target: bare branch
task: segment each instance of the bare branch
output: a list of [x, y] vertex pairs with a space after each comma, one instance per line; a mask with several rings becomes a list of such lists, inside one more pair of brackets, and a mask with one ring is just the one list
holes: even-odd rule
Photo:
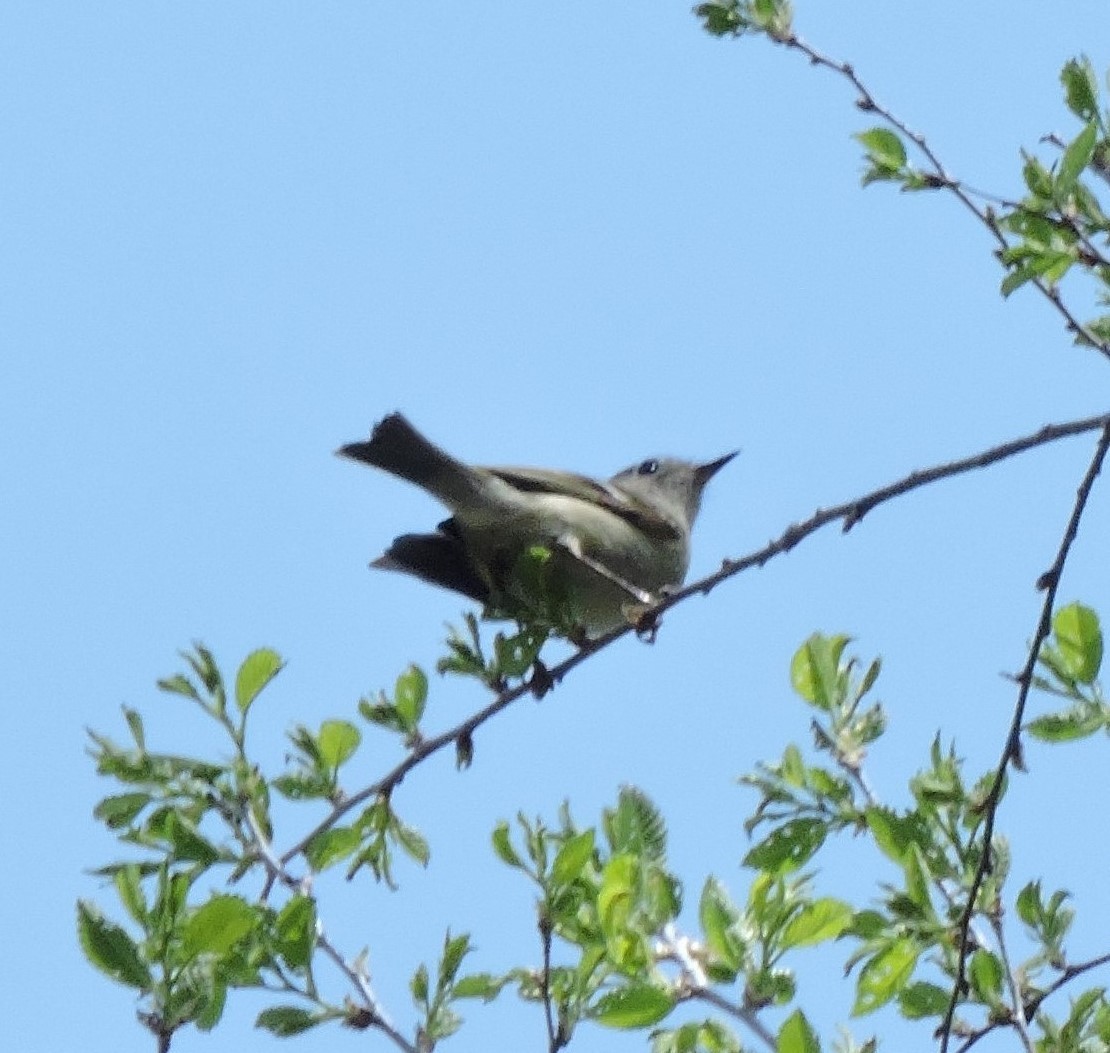
[[754, 1012], [742, 1005], [734, 1003], [725, 998], [712, 988], [692, 988], [690, 997], [707, 1003], [742, 1022], [756, 1034], [767, 1048], [773, 1051], [779, 1048], [777, 1039], [766, 1027]]
[[957, 973], [948, 1007], [938, 1032], [941, 1036], [941, 1053], [946, 1053], [951, 1037], [952, 1024], [959, 998], [966, 981], [967, 960], [970, 952], [969, 932], [976, 909], [976, 899], [993, 861], [992, 842], [995, 820], [1007, 771], [1011, 764], [1021, 767], [1021, 731], [1026, 705], [1041, 647], [1051, 632], [1052, 616], [1059, 581], [1089, 496], [1110, 447], [1110, 420], [1102, 425], [1102, 433], [1078, 491], [1075, 502], [1052, 566], [1037, 581], [1045, 593], [1038, 623], [1024, 666], [1016, 678], [1019, 688], [1010, 726], [992, 784], [983, 804], [985, 818], [982, 835], [982, 852], [957, 929], [959, 937]]
[[553, 1011], [550, 982], [551, 976], [552, 924], [544, 906], [538, 922], [542, 945], [542, 971], [540, 979], [540, 991], [543, 1004], [545, 1021], [547, 1030], [549, 1053], [556, 1053], [567, 1044], [560, 1025], [557, 1029]]
[[991, 928], [994, 934], [999, 955], [1003, 966], [1011, 1000], [1011, 1023], [1017, 1032], [1023, 1048], [1028, 1053], [1034, 1053], [1035, 1046], [1028, 1029], [1029, 1013], [1024, 1001], [1021, 980], [1010, 959], [1003, 925], [998, 914], [993, 914], [990, 920]]

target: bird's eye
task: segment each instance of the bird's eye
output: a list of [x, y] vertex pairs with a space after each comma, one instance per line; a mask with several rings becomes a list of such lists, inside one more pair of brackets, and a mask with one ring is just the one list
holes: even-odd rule
[[658, 461], [654, 459], [649, 459], [641, 463], [638, 467], [637, 472], [641, 475], [650, 475], [656, 473], [659, 467]]

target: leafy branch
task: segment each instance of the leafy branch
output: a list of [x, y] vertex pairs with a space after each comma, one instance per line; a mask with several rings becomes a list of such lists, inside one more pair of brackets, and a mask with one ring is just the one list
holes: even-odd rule
[[[1051, 566], [1038, 580], [1038, 585], [1045, 593], [1037, 626], [1023, 667], [1015, 678], [1019, 688], [1010, 726], [995, 774], [983, 803], [984, 825], [981, 837], [983, 848], [959, 923], [959, 951], [957, 972], [949, 1005], [940, 1029], [942, 1053], [946, 1053], [950, 1042], [952, 1023], [961, 990], [966, 980], [967, 963], [970, 955], [969, 930], [978, 894], [993, 864], [992, 838], [996, 816], [1008, 771], [1011, 765], [1023, 769], [1021, 733], [1028, 696], [1034, 680], [1034, 674], [1045, 643], [1052, 631], [1053, 614], [1059, 581], [1090, 495], [1110, 447], [1110, 422], [1104, 426], [1089, 465], [1081, 483], [1058, 550]], [[1020, 1002], [1015, 1007], [1015, 1019], [1019, 1028], [1025, 1026], [1024, 1007]]]
[[[518, 643], [518, 637], [500, 638], [494, 659], [484, 659], [478, 640], [476, 623], [470, 620], [471, 638], [466, 642], [456, 634], [452, 643], [454, 654], [447, 667], [453, 671], [468, 671], [488, 684], [504, 683], [507, 669], [519, 682], [501, 688], [491, 702], [463, 721], [434, 736], [418, 738], [407, 755], [379, 779], [337, 802], [328, 816], [281, 855], [282, 864], [289, 862], [347, 813], [373, 798], [387, 798], [408, 773], [435, 753], [453, 745], [466, 763], [472, 755], [474, 733], [486, 722], [524, 696], [542, 697], [585, 660], [632, 632], [653, 633], [663, 612], [699, 593], [705, 595], [722, 582], [790, 551], [803, 539], [838, 521], [847, 533], [872, 509], [921, 487], [977, 469], [984, 468], [1034, 448], [1072, 436], [1110, 427], [1110, 413], [1046, 426], [1034, 433], [1005, 442], [967, 457], [915, 471], [887, 485], [825, 509], [819, 509], [807, 519], [786, 528], [777, 538], [746, 556], [724, 560], [720, 569], [684, 586], [641, 614], [638, 624], [621, 627], [583, 645], [570, 656], [550, 668], [536, 661], [542, 638], [538, 639], [528, 630], [521, 630], [526, 646]], [[515, 652], [515, 664], [507, 665], [506, 652]]]
[[[973, 189], [952, 175], [926, 138], [879, 101], [850, 63], [825, 55], [794, 32], [790, 0], [710, 0], [694, 8], [707, 31], [716, 36], [761, 35], [845, 79], [857, 94], [856, 107], [881, 118], [886, 125], [857, 134], [869, 162], [862, 183], [895, 182], [905, 191], [941, 190], [950, 193], [988, 230], [998, 246], [996, 254], [1008, 271], [1000, 287], [1007, 296], [1025, 283], [1032, 284], [1064, 319], [1065, 327], [1080, 342], [1110, 359], [1110, 314], [1083, 323], [1063, 299], [1058, 282], [1076, 265], [1091, 273], [1100, 288], [1100, 302], [1110, 306], [1110, 265], [1094, 240], [1110, 238], [1110, 220], [1081, 178], [1086, 170], [1106, 180], [1110, 174], [1110, 115], [1100, 107], [1097, 84], [1089, 60], [1076, 58], [1065, 65], [1061, 74], [1067, 106], [1085, 125], [1075, 139], [1064, 144], [1054, 172], [1027, 154], [1023, 174], [1029, 194], [1017, 203]], [[905, 142], [912, 143], [925, 163], [920, 168], [910, 163]], [[1003, 205], [1003, 213], [996, 212], [994, 204]]]
[[[447, 937], [434, 993], [426, 970], [413, 977], [413, 993], [424, 1017], [415, 1044], [396, 1030], [375, 998], [363, 965], [346, 959], [324, 935], [310, 891], [311, 876], [347, 858], [349, 877], [364, 867], [391, 886], [394, 848], [426, 865], [430, 849], [420, 834], [402, 821], [391, 805], [392, 792], [410, 771], [452, 743], [461, 765], [471, 762], [476, 729], [522, 696], [543, 694], [587, 658], [634, 629], [631, 625], [587, 645], [548, 670], [538, 658], [545, 636], [525, 628], [515, 636], [496, 635], [490, 656], [484, 653], [475, 620], [469, 619], [470, 638], [455, 634], [443, 669], [467, 673], [498, 690], [491, 703], [442, 733], [427, 736], [422, 729], [428, 689], [426, 676], [413, 666], [399, 676], [392, 695], [363, 700], [357, 708], [367, 722], [402, 736], [408, 753], [397, 765], [357, 792], [348, 793], [339, 778], [362, 741], [355, 724], [326, 719], [316, 731], [300, 726], [291, 731], [293, 769], [267, 781], [246, 755], [247, 718], [257, 697], [282, 667], [279, 656], [265, 649], [247, 656], [230, 693], [211, 654], [201, 646], [186, 657], [193, 676], [178, 675], [159, 682], [162, 689], [196, 704], [225, 730], [235, 746], [233, 759], [222, 763], [149, 751], [139, 713], [124, 710], [134, 746], [126, 749], [97, 734], [92, 735], [99, 772], [122, 781], [130, 791], [102, 800], [96, 814], [126, 842], [156, 857], [103, 868], [145, 936], [138, 942], [86, 904], [81, 913], [82, 942], [93, 961], [109, 974], [151, 996], [157, 1008], [142, 1017], [164, 1047], [186, 1021], [208, 1028], [218, 1022], [229, 986], [256, 986], [295, 994], [313, 1007], [277, 1006], [262, 1013], [259, 1024], [278, 1034], [292, 1034], [332, 1019], [381, 1031], [400, 1049], [424, 1051], [459, 1025], [450, 1002], [463, 997], [492, 997], [511, 977], [456, 976], [469, 944], [466, 936]], [[867, 744], [883, 731], [882, 712], [859, 705], [879, 673], [875, 663], [854, 688], [850, 672], [839, 669], [843, 637], [831, 653], [812, 644], [800, 651], [791, 674], [798, 692], [833, 719], [827, 728], [815, 724], [816, 741], [831, 751], [843, 776], [800, 775], [797, 758], [780, 770], [807, 787], [808, 801], [775, 791], [761, 804], [752, 823], [780, 820], [786, 824], [747, 856], [749, 863], [772, 875], [785, 863], [801, 866], [830, 829], [866, 825], [883, 838], [897, 837], [869, 788], [860, 764]], [[976, 823], [986, 820], [975, 877], [960, 924], [954, 991], [964, 990], [974, 904], [995, 863], [991, 833], [1006, 766], [1017, 758], [1024, 701], [1032, 685], [1072, 698], [1073, 710], [1032, 723], [1029, 731], [1048, 741], [1073, 738], [1110, 725], [1107, 708], [1096, 691], [1084, 693], [1097, 673], [1102, 637], [1088, 615], [1058, 612], [1052, 649], [1039, 631], [1020, 681], [1021, 702], [999, 771], [977, 806]], [[919, 471], [790, 526], [774, 541], [665, 599], [640, 619], [639, 631], [654, 634], [661, 611], [788, 551], [810, 534], [835, 521], [848, 530], [872, 509], [909, 491], [1074, 435], [1100, 429], [1099, 448], [1087, 471], [1058, 556], [1042, 581], [1050, 614], [1057, 582], [1110, 440], [1110, 415], [1057, 424], [962, 459]], [[684, 987], [669, 992], [655, 984], [622, 993], [605, 990], [605, 973], [587, 970], [583, 988], [567, 988], [568, 975], [551, 965], [549, 944], [537, 979], [527, 979], [524, 988], [544, 1004], [551, 1051], [567, 1045], [576, 1019], [644, 1021], [684, 998], [713, 1002], [715, 997], [663, 932], [673, 914], [657, 914], [652, 930], [663, 942], [665, 957], [684, 962]], [[271, 789], [294, 801], [329, 801], [328, 815], [279, 856], [272, 846]], [[195, 907], [186, 901], [191, 886], [212, 866], [228, 867], [233, 882], [257, 866], [265, 877], [258, 903], [226, 894]], [[747, 966], [751, 988], [733, 1012], [760, 1036], [755, 1013], [766, 998], [781, 998], [769, 959]], [[339, 1007], [320, 997], [310, 966], [314, 949], [328, 956], [349, 979], [358, 1000]], [[565, 830], [554, 873], [569, 874], [594, 849]], [[909, 946], [898, 941], [882, 949], [884, 968]], [[528, 834], [539, 868], [544, 834], [533, 828]], [[267, 904], [275, 885], [290, 893], [279, 910]], [[300, 878], [288, 866], [300, 856], [310, 869]], [[1037, 656], [1053, 679], [1032, 676]], [[214, 820], [230, 834], [230, 843], [213, 836]], [[951, 827], [954, 850], [972, 850]], [[148, 878], [157, 882], [153, 901], [141, 889]], [[710, 915], [732, 916], [719, 902]], [[782, 776], [771, 772], [764, 791]], [[339, 822], [361, 807], [353, 823]], [[540, 914], [550, 919], [555, 899]]]

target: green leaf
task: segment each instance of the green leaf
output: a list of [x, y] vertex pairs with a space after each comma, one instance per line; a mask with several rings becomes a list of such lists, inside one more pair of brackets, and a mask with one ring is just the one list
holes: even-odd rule
[[156, 685], [163, 692], [178, 694], [200, 703], [201, 699], [198, 691], [191, 681], [182, 674], [177, 674], [171, 677], [157, 680]]
[[345, 763], [356, 751], [362, 738], [357, 727], [347, 721], [329, 720], [322, 723], [317, 738], [317, 742], [320, 759], [325, 766], [333, 770]]
[[1000, 283], [1000, 291], [1003, 297], [1007, 298], [1016, 290], [1036, 277], [1036, 273], [1028, 266], [1021, 266], [1009, 272]]
[[1097, 119], [1099, 115], [1097, 79], [1090, 60], [1084, 56], [1078, 59], [1071, 59], [1063, 67], [1060, 78], [1065, 90], [1066, 106], [1078, 117], [1085, 122]]
[[1001, 999], [1004, 974], [1002, 963], [996, 955], [980, 947], [973, 954], [969, 962], [968, 977], [973, 991], [979, 1000], [989, 1005], [998, 1005]]
[[630, 984], [607, 992], [592, 1006], [591, 1017], [604, 1026], [621, 1029], [643, 1028], [657, 1023], [665, 1018], [675, 1006], [675, 997], [670, 991], [649, 983]]
[[623, 786], [619, 792], [617, 808], [606, 811], [604, 815], [605, 830], [613, 854], [628, 851], [638, 853], [651, 860], [661, 862], [665, 858], [667, 833], [662, 813], [644, 792], [635, 786]]
[[113, 880], [121, 902], [132, 918], [141, 925], [146, 925], [148, 910], [142, 886], [142, 868], [137, 864], [132, 863], [120, 866], [113, 875]]
[[494, 639], [494, 651], [496, 666], [501, 675], [510, 678], [523, 677], [532, 666], [547, 637], [546, 633], [537, 629], [525, 629], [507, 638], [498, 632]]
[[906, 164], [907, 154], [901, 139], [895, 132], [883, 127], [875, 127], [863, 132], [855, 134], [854, 138], [863, 145], [871, 162], [881, 168], [893, 171], [899, 170]]
[[274, 789], [288, 799], [293, 801], [327, 798], [332, 791], [332, 786], [330, 781], [315, 773], [290, 773], [275, 777], [271, 783]]
[[358, 713], [368, 722], [395, 732], [406, 732], [411, 729], [407, 728], [395, 705], [387, 701], [381, 700], [373, 703], [363, 697], [358, 704]]
[[182, 935], [183, 947], [187, 956], [192, 957], [205, 953], [223, 955], [255, 927], [259, 919], [256, 909], [240, 897], [229, 895], [215, 895], [192, 914], [185, 923]]
[[813, 818], [799, 818], [790, 820], [774, 830], [761, 842], [750, 849], [743, 859], [743, 865], [762, 871], [777, 874], [796, 870], [805, 864], [823, 844], [828, 832], [828, 825], [824, 820]]
[[1023, 166], [1023, 177], [1027, 187], [1032, 194], [1043, 199], [1051, 199], [1052, 191], [1052, 175], [1037, 157], [1027, 156]]
[[440, 973], [441, 983], [446, 986], [453, 984], [459, 968], [466, 955], [472, 950], [469, 935], [465, 933], [452, 938], [448, 932], [445, 939], [443, 952], [440, 965]]
[[427, 967], [422, 963], [414, 973], [410, 983], [410, 990], [417, 1005], [422, 1006], [427, 1004], [429, 991], [429, 977]]
[[704, 29], [712, 36], [739, 35], [752, 28], [749, 16], [740, 6], [740, 0], [709, 0], [694, 7], [694, 15], [702, 20]]
[[1066, 710], [1036, 718], [1027, 725], [1027, 729], [1033, 737], [1046, 742], [1061, 742], [1072, 741], [1087, 737], [1105, 728], [1110, 728], [1110, 706], [1081, 702]]
[[360, 832], [352, 827], [334, 827], [315, 836], [306, 846], [304, 854], [313, 870], [319, 872], [353, 853], [360, 843]]
[[311, 897], [300, 894], [296, 894], [288, 901], [278, 914], [275, 926], [279, 954], [293, 970], [304, 968], [310, 960], [316, 937], [316, 910], [315, 903]]
[[[1110, 315], [1102, 315], [1087, 322], [1086, 329], [1098, 340], [1108, 343], [1110, 343]], [[1107, 156], [1106, 163], [1102, 166], [1110, 173], [1110, 146], [1103, 146], [1107, 151]]]
[[576, 880], [593, 857], [595, 845], [595, 831], [591, 829], [578, 835], [568, 838], [560, 848], [552, 864], [551, 874], [553, 882], [559, 885], [566, 885]]
[[481, 998], [487, 1002], [492, 1001], [498, 995], [510, 978], [506, 977], [500, 977], [486, 973], [478, 973], [465, 976], [458, 980], [451, 989], [451, 997], [456, 998]]
[[418, 830], [403, 823], [400, 819], [393, 815], [389, 827], [391, 834], [406, 853], [421, 866], [426, 867], [430, 858], [430, 847], [428, 841]]
[[916, 813], [910, 813], [905, 816], [899, 816], [885, 807], [877, 806], [866, 809], [865, 819], [879, 849], [891, 859], [901, 865], [905, 863], [906, 857], [912, 846], [916, 845], [924, 851], [929, 848], [929, 832], [926, 822]]
[[807, 769], [800, 750], [791, 742], [785, 749], [779, 765], [779, 774], [785, 783], [796, 788], [800, 788], [806, 785]]
[[881, 658], [876, 658], [870, 664], [862, 680], [857, 693], [857, 697], [861, 698], [871, 690], [880, 674], [882, 666]]
[[610, 936], [620, 933], [627, 924], [635, 898], [635, 888], [639, 874], [639, 861], [635, 856], [624, 854], [612, 857], [605, 865], [597, 900], [597, 908], [600, 922], [605, 933]]
[[122, 709], [124, 716], [137, 748], [141, 751], [145, 751], [145, 736], [142, 716], [138, 711], [123, 705]]
[[329, 1015], [294, 1006], [275, 1006], [262, 1011], [256, 1019], [256, 1027], [266, 1030], [279, 1037], [289, 1037], [304, 1032], [328, 1019]]
[[491, 838], [495, 853], [501, 861], [512, 867], [523, 869], [524, 865], [523, 861], [512, 845], [509, 824], [503, 820], [498, 823], [493, 832]]
[[883, 914], [875, 910], [863, 910], [855, 912], [850, 930], [852, 935], [862, 940], [868, 941], [876, 939], [887, 929], [887, 919]]
[[394, 692], [395, 708], [405, 731], [412, 731], [416, 729], [425, 712], [428, 690], [428, 681], [424, 672], [417, 665], [410, 665], [397, 679]]
[[791, 919], [782, 936], [783, 945], [787, 948], [813, 945], [828, 940], [837, 938], [847, 930], [853, 920], [853, 911], [850, 905], [833, 898], [822, 898], [806, 905]]
[[1054, 192], [1058, 201], [1066, 201], [1075, 190], [1079, 177], [1092, 159], [1098, 139], [1098, 120], [1092, 119], [1073, 141], [1065, 149], [1056, 172], [1054, 182]]
[[94, 905], [81, 899], [78, 903], [78, 935], [81, 946], [90, 963], [118, 982], [145, 992], [152, 988], [152, 980], [148, 967], [135, 943], [123, 928], [105, 919]]
[[202, 644], [196, 642], [192, 653], [182, 653], [182, 656], [190, 666], [212, 698], [212, 705], [217, 713], [224, 714], [226, 707], [226, 699], [221, 672], [211, 652]]
[[254, 651], [245, 658], [237, 672], [235, 688], [235, 696], [237, 707], [241, 713], [245, 713], [263, 689], [281, 670], [284, 664], [278, 654], [270, 649], [263, 648]]
[[814, 633], [796, 652], [791, 663], [791, 682], [794, 689], [803, 699], [823, 710], [829, 710], [839, 698], [839, 663], [841, 654], [851, 638], [844, 635], [829, 637]]
[[1016, 910], [1020, 919], [1027, 925], [1031, 927], [1035, 926], [1043, 915], [1043, 910], [1040, 881], [1034, 880], [1026, 884], [1019, 893], [1016, 902]]
[[194, 824], [178, 812], [170, 812], [166, 817], [164, 835], [171, 843], [176, 859], [182, 861], [194, 861], [206, 867], [216, 862], [220, 857], [220, 851], [206, 839], [200, 835]]
[[709, 877], [704, 885], [699, 904], [699, 917], [707, 945], [734, 974], [742, 968], [744, 959], [744, 940], [737, 930], [739, 911], [731, 901], [725, 888], [716, 878]]
[[1079, 603], [1072, 603], [1058, 610], [1053, 617], [1053, 636], [1059, 655], [1064, 661], [1067, 676], [1079, 683], [1092, 684], [1099, 672], [1103, 654], [1103, 639], [1097, 612]]
[[903, 1015], [908, 1019], [919, 1019], [932, 1016], [941, 1016], [947, 1011], [951, 996], [951, 993], [935, 984], [921, 981], [908, 985], [899, 995], [899, 1004]]
[[820, 1043], [816, 1034], [803, 1013], [800, 1009], [792, 1013], [783, 1024], [779, 1031], [777, 1039], [777, 1053], [820, 1053]]
[[199, 1030], [210, 1031], [219, 1023], [226, 1005], [227, 985], [221, 978], [206, 975], [200, 990], [193, 990], [193, 997], [199, 1002], [194, 1018], [194, 1022]]
[[902, 937], [896, 940], [873, 956], [862, 969], [857, 984], [857, 995], [852, 1011], [853, 1016], [865, 1015], [878, 1009], [900, 994], [907, 984], [914, 970], [920, 951], [914, 940]]
[[149, 794], [137, 792], [107, 797], [100, 801], [94, 810], [94, 817], [103, 821], [111, 829], [117, 829], [128, 826], [132, 821], [152, 799]]

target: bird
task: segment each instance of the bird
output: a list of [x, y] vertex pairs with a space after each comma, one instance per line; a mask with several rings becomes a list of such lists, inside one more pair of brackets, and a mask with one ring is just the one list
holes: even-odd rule
[[650, 457], [602, 482], [573, 472], [538, 468], [476, 466], [457, 459], [423, 435], [397, 411], [377, 422], [368, 440], [345, 443], [335, 452], [418, 486], [440, 501], [451, 514], [431, 532], [402, 534], [370, 566], [403, 573], [478, 601], [487, 617], [516, 619], [520, 624], [540, 623], [572, 639], [595, 638], [627, 623], [682, 584], [689, 566], [691, 533], [706, 485], [739, 451], [702, 463], [671, 457]]

